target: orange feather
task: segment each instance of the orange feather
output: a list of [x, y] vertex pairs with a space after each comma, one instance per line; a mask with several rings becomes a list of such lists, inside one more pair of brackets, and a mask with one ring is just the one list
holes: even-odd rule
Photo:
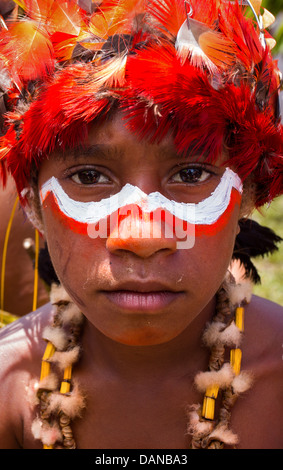
[[186, 19], [186, 9], [184, 0], [162, 0], [164, 1], [156, 0], [151, 0], [147, 8], [148, 10], [153, 16], [161, 25], [163, 30], [167, 30], [171, 35], [176, 36], [179, 30]]
[[50, 33], [63, 32], [67, 35], [77, 36], [79, 35], [82, 23], [82, 18], [80, 14], [80, 8], [75, 3], [71, 2], [67, 2], [63, 0], [56, 0], [51, 7], [48, 18], [48, 29]]
[[26, 20], [11, 25], [8, 31], [4, 31], [1, 36], [1, 49], [0, 54], [4, 64], [12, 70], [12, 78], [19, 88], [21, 81], [32, 80], [40, 78], [53, 69], [54, 65], [52, 44], [46, 31], [35, 22], [31, 20]]
[[45, 23], [47, 18], [50, 10], [54, 2], [54, 0], [14, 0], [16, 4], [22, 8], [29, 17], [37, 21]]
[[129, 23], [134, 16], [135, 15], [143, 11], [143, 0], [104, 0], [98, 9], [100, 10], [91, 16], [90, 23], [90, 29], [92, 33], [99, 37], [104, 38], [111, 36], [118, 33], [126, 33], [130, 31]]

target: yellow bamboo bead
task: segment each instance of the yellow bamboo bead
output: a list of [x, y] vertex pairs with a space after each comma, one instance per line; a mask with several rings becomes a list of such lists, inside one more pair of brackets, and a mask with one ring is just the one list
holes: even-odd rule
[[50, 375], [51, 364], [45, 361], [43, 363], [42, 361], [41, 370], [40, 381], [41, 381], [47, 377], [48, 377], [49, 373]]
[[53, 449], [53, 448], [52, 444], [51, 446], [43, 445], [43, 449]]
[[47, 362], [54, 354], [56, 350], [56, 349], [54, 346], [51, 342], [48, 342], [43, 356], [42, 361], [41, 370], [40, 381], [46, 378], [50, 374], [51, 366], [49, 362]]
[[215, 408], [215, 399], [210, 397], [206, 397], [206, 396], [204, 397], [202, 413], [202, 417], [210, 420], [214, 420]]
[[72, 375], [72, 366], [68, 366], [64, 371], [64, 378], [62, 382], [61, 383], [60, 393], [62, 394], [66, 394], [70, 392], [70, 382]]
[[215, 409], [215, 401], [218, 395], [219, 390], [219, 386], [218, 385], [214, 385], [212, 386], [207, 388], [204, 399], [203, 405], [202, 416], [207, 419], [213, 420], [214, 419]]
[[54, 345], [50, 342], [48, 342], [45, 350], [44, 355], [42, 359], [42, 361], [45, 361], [49, 359], [54, 355], [55, 351], [56, 350]]
[[205, 396], [208, 397], [216, 399], [218, 395], [219, 391], [219, 386], [217, 385], [216, 385], [209, 387], [206, 391]]
[[231, 350], [230, 355], [230, 363], [235, 373], [235, 375], [239, 375], [240, 374], [241, 366], [242, 355], [242, 351], [238, 348], [239, 349], [235, 349]]
[[239, 331], [244, 331], [244, 308], [240, 307], [239, 306], [236, 310], [235, 319], [236, 326], [241, 330]]

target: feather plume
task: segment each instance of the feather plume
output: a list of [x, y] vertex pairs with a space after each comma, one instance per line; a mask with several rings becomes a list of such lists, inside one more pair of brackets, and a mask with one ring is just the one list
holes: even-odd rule
[[142, 0], [104, 0], [100, 6], [97, 12], [91, 16], [89, 25], [91, 33], [101, 38], [107, 38], [119, 33], [123, 34], [131, 32], [131, 22], [134, 16], [143, 11], [141, 4], [142, 4]]
[[150, 0], [148, 7], [148, 11], [157, 21], [160, 25], [162, 32], [168, 32], [170, 36], [177, 36], [180, 29], [186, 19], [186, 11], [185, 4], [184, 0]]
[[79, 35], [82, 23], [82, 17], [79, 6], [75, 3], [71, 1], [67, 2], [63, 0], [56, 0], [52, 5], [48, 14], [48, 29], [51, 36], [58, 32], [59, 32], [63, 35], [69, 36], [68, 35], [76, 37]]
[[2, 44], [1, 51], [1, 58], [5, 66], [15, 72], [12, 72], [12, 78], [16, 84], [22, 81], [34, 80], [42, 77], [54, 69], [54, 60], [52, 50], [52, 45], [46, 31], [35, 22], [31, 20], [25, 20], [11, 25], [8, 31], [4, 31], [0, 36], [0, 40]]
[[38, 22], [45, 23], [48, 17], [50, 10], [54, 3], [54, 0], [14, 0], [15, 3], [21, 8], [22, 8], [26, 15], [30, 18]]
[[226, 68], [233, 64], [235, 55], [234, 45], [232, 41], [221, 33], [212, 29], [205, 24], [194, 19], [187, 19], [178, 32], [176, 43], [176, 49], [185, 61], [189, 56], [194, 66], [201, 68], [206, 67], [212, 73], [216, 73], [218, 68]]
[[264, 257], [278, 250], [278, 244], [283, 241], [281, 237], [274, 233], [274, 231], [257, 223], [257, 222], [250, 219], [242, 219], [239, 221], [240, 231], [236, 238], [233, 254], [233, 259], [239, 260], [245, 271], [245, 276], [250, 279], [256, 284], [260, 284], [260, 276], [256, 268], [250, 258]]

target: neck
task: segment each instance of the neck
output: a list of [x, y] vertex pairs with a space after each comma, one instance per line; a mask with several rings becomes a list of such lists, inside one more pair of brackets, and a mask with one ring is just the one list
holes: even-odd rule
[[114, 341], [103, 334], [99, 331], [87, 320], [85, 325], [83, 339], [83, 348], [89, 370], [107, 370], [110, 372], [127, 376], [139, 378], [147, 376], [159, 376], [170, 375], [175, 376], [181, 374], [194, 373], [200, 369], [206, 368], [208, 360], [208, 352], [202, 345], [202, 336], [205, 325], [212, 317], [215, 311], [215, 299], [212, 299], [209, 303], [184, 331], [175, 338], [165, 343], [149, 346], [130, 346]]

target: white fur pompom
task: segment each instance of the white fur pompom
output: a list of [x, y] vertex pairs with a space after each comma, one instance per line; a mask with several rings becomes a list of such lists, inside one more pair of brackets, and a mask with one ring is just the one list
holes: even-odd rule
[[230, 446], [235, 446], [239, 441], [238, 436], [228, 429], [226, 425], [220, 424], [213, 430], [213, 431], [210, 435], [210, 441], [214, 440], [218, 440], [223, 443]]
[[195, 378], [195, 382], [197, 387], [200, 392], [205, 392], [207, 388], [217, 385], [222, 389], [226, 388], [231, 385], [234, 378], [234, 373], [229, 363], [225, 363], [219, 371], [199, 372]]
[[33, 421], [31, 429], [33, 435], [36, 440], [41, 440], [43, 444], [47, 446], [51, 446], [55, 444], [57, 442], [62, 441], [62, 435], [60, 430], [57, 424], [54, 424], [50, 425], [44, 422], [44, 423], [38, 418], [37, 418]]
[[43, 339], [44, 339], [51, 342], [57, 350], [61, 351], [65, 349], [68, 343], [68, 340], [66, 335], [62, 328], [46, 326], [43, 332]]
[[229, 346], [239, 347], [242, 337], [241, 332], [233, 321], [227, 328], [224, 323], [220, 322], [212, 322], [207, 328], [204, 333], [203, 338], [204, 344], [209, 347], [211, 347], [216, 344], [220, 343], [224, 345]]
[[41, 389], [52, 391], [57, 389], [58, 387], [59, 380], [56, 374], [52, 372], [48, 374], [48, 376], [41, 380], [38, 384], [38, 388]]
[[74, 387], [71, 393], [66, 395], [58, 393], [55, 393], [50, 396], [50, 410], [54, 412], [60, 410], [65, 414], [72, 419], [77, 416], [80, 416], [82, 411], [85, 406], [85, 398], [81, 392], [76, 384], [74, 384]]
[[71, 302], [71, 299], [65, 290], [62, 286], [63, 285], [58, 285], [54, 283], [53, 283], [51, 287], [50, 296], [50, 302], [54, 305], [60, 302]]
[[80, 324], [83, 320], [84, 316], [80, 310], [74, 303], [70, 302], [70, 304], [66, 307], [62, 313], [62, 317], [61, 317], [64, 324], [73, 323]]
[[41, 436], [42, 424], [41, 420], [38, 418], [36, 418], [32, 423], [31, 430], [33, 435], [36, 440], [40, 440]]
[[189, 421], [188, 426], [188, 433], [197, 437], [207, 435], [212, 431], [213, 427], [213, 423], [210, 421], [201, 421], [199, 411], [200, 407], [199, 405], [195, 405], [191, 407], [191, 411], [188, 412], [188, 417]]
[[248, 304], [251, 300], [253, 287], [251, 280], [247, 279], [242, 279], [241, 283], [233, 285], [234, 284], [228, 284], [228, 294], [231, 304], [235, 306], [240, 306], [243, 302]]
[[253, 375], [249, 373], [244, 371], [239, 374], [239, 375], [235, 377], [232, 383], [232, 386], [234, 393], [239, 394], [243, 393], [250, 389], [253, 383]]
[[63, 370], [68, 367], [77, 362], [79, 357], [80, 352], [80, 348], [79, 346], [75, 346], [74, 348], [67, 351], [62, 352], [56, 351], [50, 360], [50, 362], [55, 362], [61, 370]]

